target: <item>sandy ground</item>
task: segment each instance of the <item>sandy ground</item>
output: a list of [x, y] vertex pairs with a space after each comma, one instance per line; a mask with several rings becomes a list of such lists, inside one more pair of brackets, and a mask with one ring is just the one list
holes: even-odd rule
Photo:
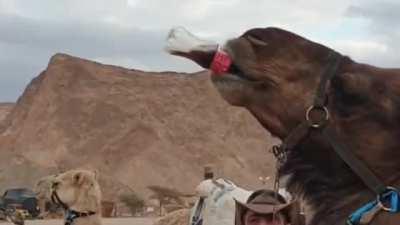
[[[107, 218], [103, 219], [103, 225], [152, 225], [154, 221], [157, 218]], [[25, 220], [25, 225], [63, 225], [63, 221], [61, 220], [27, 220], [26, 222]], [[1, 225], [13, 225], [12, 223], [2, 222], [0, 222]]]

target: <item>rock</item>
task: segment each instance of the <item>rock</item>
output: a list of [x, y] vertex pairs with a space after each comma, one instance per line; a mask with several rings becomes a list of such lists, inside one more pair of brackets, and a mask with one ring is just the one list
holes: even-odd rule
[[10, 113], [14, 106], [14, 103], [0, 103], [0, 125], [4, 119], [5, 121], [5, 119], [9, 113]]

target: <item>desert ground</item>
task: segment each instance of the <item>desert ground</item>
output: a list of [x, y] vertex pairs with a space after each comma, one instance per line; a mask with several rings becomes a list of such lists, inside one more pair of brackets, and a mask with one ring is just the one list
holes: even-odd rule
[[[104, 219], [103, 220], [103, 225], [149, 225], [153, 224], [153, 223], [156, 218], [106, 218]], [[60, 220], [28, 220], [24, 222], [27, 225], [62, 225], [64, 221]], [[12, 223], [4, 222], [0, 222], [1, 225], [13, 225]]]

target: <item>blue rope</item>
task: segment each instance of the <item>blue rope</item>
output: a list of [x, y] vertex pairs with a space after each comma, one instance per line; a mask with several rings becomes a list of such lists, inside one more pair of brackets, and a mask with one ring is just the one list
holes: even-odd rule
[[[371, 212], [369, 211], [375, 210], [376, 207], [381, 207], [378, 205], [379, 203], [377, 199], [366, 204], [354, 212], [350, 215], [347, 221], [347, 224], [354, 225], [358, 225], [365, 214]], [[390, 203], [390, 208], [387, 212], [395, 213], [399, 213], [400, 211], [400, 193], [396, 190], [389, 190], [381, 195], [379, 200], [383, 203], [388, 202], [386, 203]]]

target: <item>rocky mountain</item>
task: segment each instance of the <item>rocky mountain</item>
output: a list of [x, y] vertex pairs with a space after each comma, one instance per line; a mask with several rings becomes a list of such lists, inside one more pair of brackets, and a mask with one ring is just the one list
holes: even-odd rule
[[[213, 86], [206, 71], [190, 74], [183, 74], [172, 72], [155, 73], [128, 69], [110, 65], [106, 65], [62, 54], [57, 54], [51, 58], [47, 68], [29, 84], [6, 119], [2, 120], [0, 128], [0, 189], [18, 186], [32, 186], [39, 177], [55, 172], [78, 167], [97, 169], [106, 179], [102, 181], [107, 198], [113, 198], [115, 187], [128, 186], [144, 196], [149, 196], [148, 185], [158, 185], [173, 188], [186, 193], [192, 193], [195, 186], [201, 181], [204, 165], [212, 165], [217, 175], [225, 177], [248, 189], [253, 189], [262, 185], [257, 177], [272, 175], [274, 165], [272, 155], [267, 151], [274, 141], [270, 136], [246, 110], [228, 105], [219, 95]], [[4, 115], [4, 106], [0, 105], [0, 116]]]

